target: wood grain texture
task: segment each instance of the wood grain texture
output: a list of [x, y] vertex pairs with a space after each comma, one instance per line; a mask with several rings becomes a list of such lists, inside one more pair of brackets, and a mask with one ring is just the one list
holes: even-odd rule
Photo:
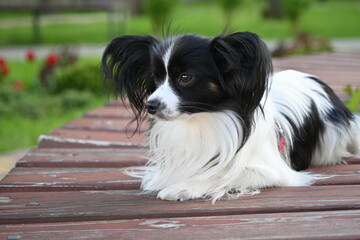
[[55, 129], [48, 135], [58, 137], [75, 139], [82, 140], [88, 140], [116, 142], [120, 142], [132, 144], [144, 144], [145, 140], [143, 135], [136, 134], [132, 136], [132, 134], [128, 134], [108, 131], [95, 131], [87, 130], [67, 129]]
[[213, 206], [209, 200], [201, 199], [181, 202], [163, 201], [148, 195], [139, 195], [139, 191], [135, 190], [121, 191], [123, 190], [113, 191], [40, 192], [35, 194], [31, 192], [11, 193], [1, 193], [2, 199], [9, 199], [0, 203], [0, 224], [39, 223], [56, 222], [102, 220], [177, 217], [211, 216], [228, 215], [272, 213], [285, 212], [322, 211], [341, 210], [360, 210], [360, 185], [355, 185], [351, 186], [318, 186], [264, 189], [261, 194], [250, 196], [244, 196], [237, 199], [226, 199], [219, 201]]
[[126, 109], [120, 102], [119, 105], [112, 106], [108, 106], [96, 108], [92, 110], [91, 110], [84, 114], [84, 117], [99, 118], [122, 118], [129, 119], [129, 120], [134, 117], [134, 115], [131, 111], [131, 109]]
[[[125, 173], [126, 168], [116, 168], [102, 167], [99, 163], [98, 167], [91, 167], [91, 166], [79, 168], [72, 167], [44, 168], [24, 168], [18, 167], [12, 170], [0, 183], [0, 192], [24, 192], [59, 191], [70, 191], [93, 190], [119, 190], [140, 189], [140, 179], [132, 178]], [[316, 181], [314, 185], [360, 185], [360, 165], [338, 165], [334, 166], [320, 167], [311, 169], [311, 172], [321, 174], [325, 177]], [[122, 167], [126, 167], [125, 164], [129, 164], [129, 166], [135, 166], [144, 162], [140, 159], [137, 161], [122, 162]], [[73, 161], [73, 158], [67, 160]]]
[[148, 161], [145, 157], [147, 149], [145, 148], [124, 147], [124, 148], [90, 148], [85, 149], [81, 148], [41, 148], [33, 149], [27, 153], [24, 157], [17, 162], [16, 167], [38, 167], [49, 168], [53, 167], [58, 168], [83, 168], [81, 167], [90, 168], [92, 167], [97, 168], [103, 168], [107, 167], [112, 168], [117, 168], [143, 165]]
[[[134, 133], [137, 129], [136, 128], [136, 123], [132, 122], [128, 119], [104, 118], [78, 118], [80, 119], [75, 119], [60, 128], [67, 129], [85, 130], [110, 131], [119, 132], [119, 134], [130, 134]], [[143, 123], [141, 127], [140, 131], [143, 132], [147, 130], [147, 123]]]
[[123, 133], [108, 131], [95, 131], [87, 130], [65, 129], [55, 129], [50, 133], [40, 138], [38, 146], [42, 148], [97, 148], [104, 147], [113, 148], [134, 146], [135, 147], [145, 147], [145, 139], [144, 135], [135, 134], [133, 136]]
[[12, 170], [0, 183], [0, 192], [32, 192], [67, 191], [99, 190], [119, 190], [140, 189], [140, 180], [126, 175], [124, 168], [19, 168], [19, 167]]
[[191, 239], [204, 239], [209, 240], [216, 239], [357, 239], [360, 234], [360, 210], [353, 210], [351, 211], [331, 211], [309, 212], [283, 213], [220, 216], [175, 218], [144, 219], [79, 222], [52, 223], [34, 224], [0, 225], [0, 238], [5, 239], [9, 236], [19, 236], [23, 239], [31, 240], [96, 239], [110, 240], [115, 239], [145, 239], [149, 240], [170, 239], [174, 240]]

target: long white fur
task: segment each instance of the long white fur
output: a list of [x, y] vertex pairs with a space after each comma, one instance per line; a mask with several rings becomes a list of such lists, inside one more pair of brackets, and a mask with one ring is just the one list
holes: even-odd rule
[[[264, 113], [257, 109], [255, 115], [255, 123], [253, 131], [244, 146], [238, 151], [242, 138], [242, 129], [241, 122], [234, 112], [230, 111], [216, 112], [205, 112], [193, 114], [183, 114], [170, 121], [156, 120], [148, 133], [149, 153], [149, 161], [142, 174], [142, 189], [147, 193], [156, 193], [158, 198], [172, 200], [184, 200], [196, 198], [207, 197], [215, 201], [230, 192], [240, 195], [258, 193], [257, 189], [275, 186], [304, 186], [312, 184], [318, 176], [307, 172], [297, 172], [291, 168], [288, 151], [292, 142], [288, 140], [284, 154], [280, 153], [278, 149], [278, 139], [276, 121], [280, 121], [289, 140], [293, 134], [291, 128], [279, 112], [285, 112], [300, 127], [305, 115], [309, 112], [310, 100], [305, 95], [311, 96], [315, 101], [320, 112], [320, 116], [326, 124], [325, 131], [321, 139], [321, 147], [316, 150], [313, 165], [319, 165], [341, 163], [341, 158], [360, 153], [360, 121], [358, 116], [348, 129], [339, 129], [328, 122], [324, 117], [327, 110], [331, 107], [331, 103], [319, 93], [325, 96], [324, 90], [315, 82], [307, 78], [309, 75], [294, 71], [285, 71], [276, 74], [271, 79], [272, 85], [269, 93], [263, 99], [261, 103]], [[284, 103], [290, 107], [284, 108]]]

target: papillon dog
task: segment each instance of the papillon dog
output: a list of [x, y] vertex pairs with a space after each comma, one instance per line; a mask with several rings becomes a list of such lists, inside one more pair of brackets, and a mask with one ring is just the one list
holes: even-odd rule
[[312, 166], [340, 164], [343, 157], [353, 156], [360, 153], [360, 118], [348, 110], [330, 87], [313, 75], [291, 70], [273, 73], [271, 57], [265, 44], [256, 34], [248, 32], [239, 32], [228, 35], [222, 35], [212, 38], [189, 34], [170, 37], [163, 40], [150, 36], [121, 36], [112, 40], [104, 52], [102, 62], [104, 85], [117, 96], [127, 100], [133, 110], [138, 127], [146, 118], [150, 122], [147, 134], [149, 150], [149, 161], [143, 170], [141, 187], [144, 192], [156, 194], [158, 198], [170, 200], [185, 200], [199, 198], [209, 198], [215, 201], [226, 194], [239, 195], [257, 193], [259, 189], [269, 187], [300, 186], [311, 185], [318, 176], [304, 170]]

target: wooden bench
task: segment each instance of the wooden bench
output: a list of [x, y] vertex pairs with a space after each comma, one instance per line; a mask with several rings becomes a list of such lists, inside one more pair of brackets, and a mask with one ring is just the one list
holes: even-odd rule
[[[161, 201], [150, 195], [141, 195], [139, 190], [140, 182], [124, 174], [123, 168], [145, 164], [144, 135], [136, 135], [131, 139], [126, 138], [125, 127], [131, 116], [124, 106], [109, 105], [89, 111], [81, 119], [76, 119], [40, 138], [38, 148], [31, 150], [0, 183], [0, 235], [2, 239], [171, 239], [360, 239], [360, 159], [347, 159], [348, 165], [313, 168], [312, 172], [332, 174], [336, 176], [331, 178], [320, 180], [313, 186], [263, 189], [260, 194], [234, 199], [225, 198], [213, 205], [209, 200], [201, 199], [182, 202]], [[273, 60], [277, 70], [290, 68], [304, 71], [317, 75], [329, 83], [341, 97], [345, 97], [340, 89], [346, 84], [360, 85], [360, 53], [328, 53]]]
[[91, 11], [104, 10], [108, 12], [109, 39], [114, 38], [117, 32], [116, 29], [117, 16], [116, 18], [116, 12], [124, 11], [130, 8], [130, 0], [100, 0], [102, 1], [94, 0], [2, 0], [0, 3], [0, 11], [31, 11], [33, 14], [33, 33], [34, 43], [37, 44], [41, 43], [41, 15], [45, 13], [50, 13], [70, 10], [81, 11]]

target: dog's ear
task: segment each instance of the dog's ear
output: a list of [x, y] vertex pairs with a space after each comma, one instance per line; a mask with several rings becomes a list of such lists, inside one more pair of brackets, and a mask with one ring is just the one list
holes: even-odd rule
[[240, 32], [225, 36], [219, 36], [213, 39], [209, 47], [214, 60], [220, 72], [221, 78], [220, 83], [225, 92], [233, 99], [239, 103], [244, 113], [251, 114], [258, 107], [266, 89], [268, 84], [268, 77], [272, 72], [272, 64], [270, 54], [265, 44], [256, 34], [248, 32]]
[[144, 101], [155, 89], [155, 85], [151, 78], [151, 73], [150, 52], [153, 46], [159, 43], [159, 40], [150, 36], [142, 36], [126, 35], [113, 39], [104, 52], [102, 60], [102, 69], [104, 86], [108, 93], [113, 93], [116, 97], [120, 97], [123, 101], [126, 97], [129, 101], [132, 109], [135, 114], [135, 119], [139, 125], [140, 122], [144, 114]]

